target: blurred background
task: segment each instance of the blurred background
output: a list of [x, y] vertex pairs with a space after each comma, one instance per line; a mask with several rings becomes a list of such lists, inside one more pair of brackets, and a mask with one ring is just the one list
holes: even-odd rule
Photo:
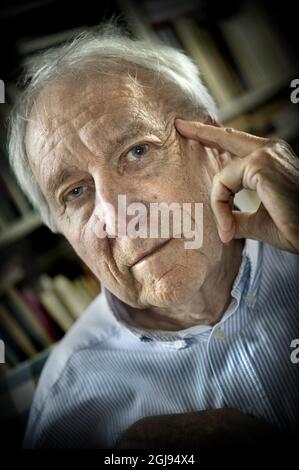
[[[114, 16], [133, 36], [162, 41], [187, 53], [199, 67], [204, 81], [218, 104], [220, 120], [227, 125], [263, 136], [275, 136], [287, 140], [299, 156], [299, 106], [290, 102], [291, 81], [299, 77], [298, 62], [298, 36], [295, 11], [291, 1], [276, 4], [265, 1], [251, 2], [231, 0], [219, 3], [212, 0], [176, 0], [100, 1], [88, 0], [76, 3], [66, 0], [2, 0], [0, 7], [0, 77], [5, 87], [5, 103], [0, 104], [0, 335], [5, 344], [5, 363], [0, 363], [0, 373], [5, 377], [0, 384], [0, 420], [12, 419], [12, 400], [22, 426], [17, 427], [15, 421], [12, 429], [16, 442], [20, 442], [36, 381], [51, 347], [63, 336], [86, 307], [100, 293], [100, 285], [89, 270], [78, 258], [68, 243], [60, 236], [52, 234], [43, 224], [18, 186], [8, 166], [6, 143], [7, 117], [20, 91], [17, 79], [35, 53], [71, 40], [83, 28], [88, 28]], [[14, 379], [16, 370], [25, 371], [25, 365], [36, 372], [27, 388]], [[8, 399], [7, 390], [12, 387], [13, 391]]]

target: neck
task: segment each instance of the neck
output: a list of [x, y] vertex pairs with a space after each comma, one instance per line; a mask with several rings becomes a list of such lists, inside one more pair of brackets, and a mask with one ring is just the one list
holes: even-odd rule
[[175, 331], [197, 325], [213, 325], [220, 321], [228, 306], [231, 300], [231, 291], [235, 277], [237, 276], [242, 260], [242, 252], [244, 245], [244, 240], [235, 240], [223, 248], [223, 254], [221, 259], [210, 273], [201, 287], [192, 298], [183, 304], [176, 305], [165, 308], [152, 308], [144, 310], [144, 314], [138, 309], [130, 308], [130, 317], [141, 327], [147, 329], [155, 329]]

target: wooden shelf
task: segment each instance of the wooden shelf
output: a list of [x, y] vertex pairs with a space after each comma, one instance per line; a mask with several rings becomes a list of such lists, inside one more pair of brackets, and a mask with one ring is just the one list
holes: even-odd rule
[[37, 213], [33, 213], [9, 225], [7, 229], [2, 233], [0, 235], [0, 248], [1, 248], [13, 242], [14, 242], [30, 233], [34, 230], [42, 225], [42, 222], [40, 218]]
[[289, 85], [292, 79], [296, 74], [295, 70], [294, 73], [281, 78], [277, 80], [273, 81], [273, 83], [266, 84], [262, 87], [256, 90], [250, 91], [224, 106], [219, 110], [219, 119], [224, 122], [234, 118], [255, 108], [262, 104], [273, 97], [277, 93], [284, 88]]

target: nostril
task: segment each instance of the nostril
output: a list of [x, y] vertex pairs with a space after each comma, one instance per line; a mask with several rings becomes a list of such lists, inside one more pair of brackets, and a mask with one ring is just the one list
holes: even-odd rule
[[97, 238], [106, 238], [107, 234], [107, 230], [106, 223], [98, 221], [94, 229], [94, 232]]

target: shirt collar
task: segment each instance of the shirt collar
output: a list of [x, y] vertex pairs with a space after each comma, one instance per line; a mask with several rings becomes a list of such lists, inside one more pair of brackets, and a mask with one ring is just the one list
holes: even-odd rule
[[[174, 342], [194, 336], [198, 336], [204, 341], [209, 334], [213, 327], [209, 325], [197, 325], [178, 331], [150, 330], [143, 329], [135, 323], [129, 314], [126, 304], [120, 300], [104, 287], [104, 292], [111, 312], [119, 323], [129, 332], [142, 341], [151, 341]], [[259, 284], [256, 280], [259, 269], [260, 241], [246, 239], [242, 253], [242, 259], [239, 271], [236, 277], [231, 291], [231, 295], [234, 300], [229, 306], [219, 322], [224, 322], [230, 315], [236, 311], [243, 295], [251, 294], [251, 305], [254, 305]]]

